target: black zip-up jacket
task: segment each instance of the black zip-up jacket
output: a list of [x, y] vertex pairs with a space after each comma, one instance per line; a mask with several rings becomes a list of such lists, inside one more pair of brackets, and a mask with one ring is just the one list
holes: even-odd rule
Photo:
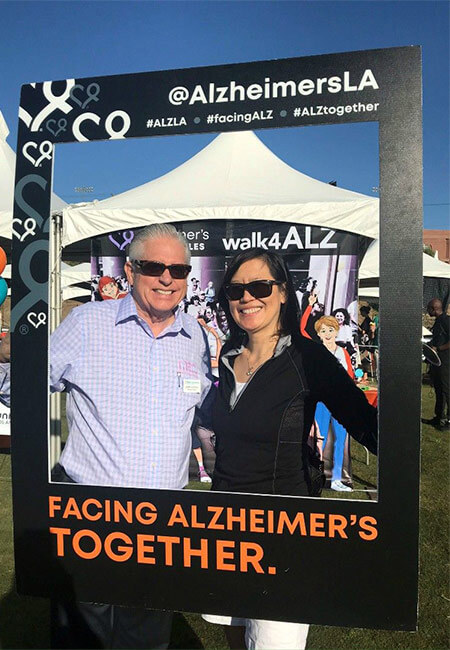
[[377, 454], [377, 412], [367, 401], [362, 391], [356, 386], [343, 367], [324, 346], [302, 337], [293, 344], [289, 336], [280, 338], [273, 357], [264, 363], [254, 374], [236, 399], [235, 394], [235, 380], [232, 368], [235, 358], [243, 348], [226, 351], [226, 346], [219, 362], [220, 380], [213, 413], [213, 427], [216, 437], [216, 460], [212, 490], [266, 494], [311, 495], [311, 479], [307, 441], [313, 421], [316, 404], [322, 401], [334, 416], [357, 441], [364, 445], [373, 453]]

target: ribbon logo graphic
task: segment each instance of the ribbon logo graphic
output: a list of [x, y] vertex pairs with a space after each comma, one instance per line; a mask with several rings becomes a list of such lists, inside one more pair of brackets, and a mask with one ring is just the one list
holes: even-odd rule
[[[12, 232], [15, 237], [19, 239], [19, 241], [25, 241], [26, 237], [30, 235], [34, 236], [36, 233], [36, 229], [37, 225], [35, 220], [32, 218], [28, 218], [23, 222], [17, 218], [12, 219]], [[23, 226], [24, 232], [21, 234], [14, 229], [14, 223], [17, 223]]]
[[121, 251], [125, 249], [127, 245], [131, 243], [134, 237], [134, 232], [132, 231], [123, 231], [123, 242], [121, 243], [116, 240], [114, 236], [110, 234], [108, 237], [111, 242]]
[[[124, 138], [131, 125], [131, 120], [129, 114], [122, 110], [116, 110], [109, 114], [106, 118], [104, 123], [104, 127], [111, 139], [117, 139]], [[101, 117], [92, 112], [86, 112], [77, 116], [73, 122], [72, 131], [75, 138], [80, 142], [90, 140], [81, 131], [80, 127], [83, 122], [90, 121], [99, 126], [101, 122]], [[121, 123], [121, 127], [117, 130], [113, 130], [113, 123], [116, 119], [116, 125], [118, 119]]]
[[[54, 119], [52, 118], [47, 121], [45, 126], [48, 131], [54, 135], [54, 137], [57, 137], [60, 132], [65, 132], [66, 130], [67, 124], [67, 120], [64, 118], [59, 119], [58, 122]], [[59, 128], [56, 129], [51, 126], [51, 125], [55, 125]]]
[[66, 101], [70, 98], [70, 93], [73, 86], [75, 86], [75, 79], [68, 79], [66, 82], [66, 87], [61, 95], [55, 95], [52, 90], [52, 81], [44, 82], [42, 87], [44, 96], [49, 102], [34, 118], [22, 107], [19, 108], [19, 117], [33, 133], [39, 131], [42, 124], [54, 111], [58, 109], [67, 115], [74, 107]]
[[23, 223], [21, 219], [15, 218], [13, 220], [13, 224], [17, 223], [21, 225], [25, 228], [25, 233], [21, 234], [14, 230], [13, 233], [21, 242], [30, 234], [34, 235], [36, 227], [43, 228], [43, 231], [48, 232], [49, 223], [49, 219], [44, 220], [42, 216], [31, 206], [27, 203], [23, 197], [23, 191], [26, 186], [31, 183], [35, 183], [45, 190], [47, 186], [47, 181], [42, 177], [36, 174], [31, 174], [22, 178], [17, 184], [15, 190], [15, 200], [17, 205], [29, 218]]
[[29, 312], [27, 315], [27, 319], [30, 324], [36, 329], [41, 325], [46, 323], [46, 319], [47, 317], [45, 313], [43, 312], [38, 313], [34, 312]]
[[[44, 251], [48, 254], [48, 241], [42, 240], [35, 240], [28, 244], [20, 257], [18, 270], [19, 276], [29, 292], [11, 309], [10, 326], [11, 331], [15, 331], [16, 326], [24, 314], [30, 309], [34, 308], [40, 300], [46, 304], [48, 300], [48, 280], [41, 282], [34, 278], [32, 272], [32, 261], [34, 256], [39, 252]], [[46, 323], [46, 315], [43, 311], [38, 314], [35, 312], [30, 312], [28, 320], [36, 330], [41, 325]], [[24, 322], [21, 327], [26, 325]]]
[[[71, 88], [70, 93], [70, 98], [79, 106], [84, 110], [88, 106], [91, 101], [99, 101], [100, 86], [96, 83], [91, 83], [86, 88], [80, 84], [76, 84]], [[77, 97], [76, 92], [77, 89], [81, 89], [82, 93], [86, 92], [87, 97], [84, 101], [80, 97], [80, 93]]]
[[[51, 160], [52, 157], [53, 147], [52, 143], [47, 140], [41, 143], [38, 148], [38, 144], [32, 141], [28, 142], [23, 146], [22, 151], [23, 155], [36, 167], [40, 166], [40, 165], [44, 159]], [[30, 149], [34, 149], [38, 150], [41, 155], [38, 159], [34, 158], [29, 152]]]

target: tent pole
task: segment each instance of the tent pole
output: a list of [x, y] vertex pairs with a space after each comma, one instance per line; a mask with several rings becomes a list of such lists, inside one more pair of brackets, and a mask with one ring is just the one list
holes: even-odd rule
[[[51, 217], [49, 261], [50, 273], [50, 334], [54, 331], [61, 321], [62, 296], [61, 291], [61, 243], [62, 213], [53, 213]], [[54, 393], [50, 395], [50, 465], [52, 469], [60, 457], [61, 449], [61, 397], [60, 393]]]

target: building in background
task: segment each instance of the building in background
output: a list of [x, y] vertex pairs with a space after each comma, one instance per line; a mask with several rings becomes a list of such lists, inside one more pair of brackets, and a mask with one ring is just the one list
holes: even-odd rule
[[423, 234], [423, 242], [425, 246], [429, 246], [434, 252], [437, 252], [438, 259], [447, 263], [450, 263], [450, 230], [442, 230], [424, 229]]

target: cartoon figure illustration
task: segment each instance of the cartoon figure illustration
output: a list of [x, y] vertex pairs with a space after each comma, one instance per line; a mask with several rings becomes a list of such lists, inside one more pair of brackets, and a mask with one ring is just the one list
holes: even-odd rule
[[109, 276], [104, 276], [100, 278], [98, 285], [98, 290], [102, 300], [115, 300], [120, 299], [126, 296], [127, 292], [121, 291], [115, 279]]
[[[323, 437], [323, 454], [325, 461], [332, 459], [331, 489], [338, 491], [352, 491], [351, 486], [343, 483], [341, 479], [345, 452], [349, 457], [349, 436], [343, 426], [331, 416], [330, 412], [323, 403], [319, 402], [316, 408], [316, 419], [318, 427]], [[352, 378], [354, 377], [350, 356], [345, 348], [336, 343], [340, 328], [337, 318], [330, 316], [323, 316], [316, 321], [314, 326], [320, 340], [330, 353], [334, 355]], [[329, 444], [327, 449], [328, 434], [331, 427], [334, 437], [334, 445], [331, 450]]]
[[316, 322], [314, 326], [318, 336], [327, 349], [337, 358], [347, 371], [349, 375], [353, 378], [353, 371], [350, 356], [345, 348], [337, 344], [340, 331], [340, 327], [337, 318], [330, 316], [321, 316]]
[[324, 305], [318, 302], [318, 297], [316, 293], [311, 293], [307, 298], [308, 305], [302, 314], [300, 324], [300, 330], [302, 335], [313, 340], [319, 342], [319, 338], [314, 327], [318, 319], [324, 315]]

